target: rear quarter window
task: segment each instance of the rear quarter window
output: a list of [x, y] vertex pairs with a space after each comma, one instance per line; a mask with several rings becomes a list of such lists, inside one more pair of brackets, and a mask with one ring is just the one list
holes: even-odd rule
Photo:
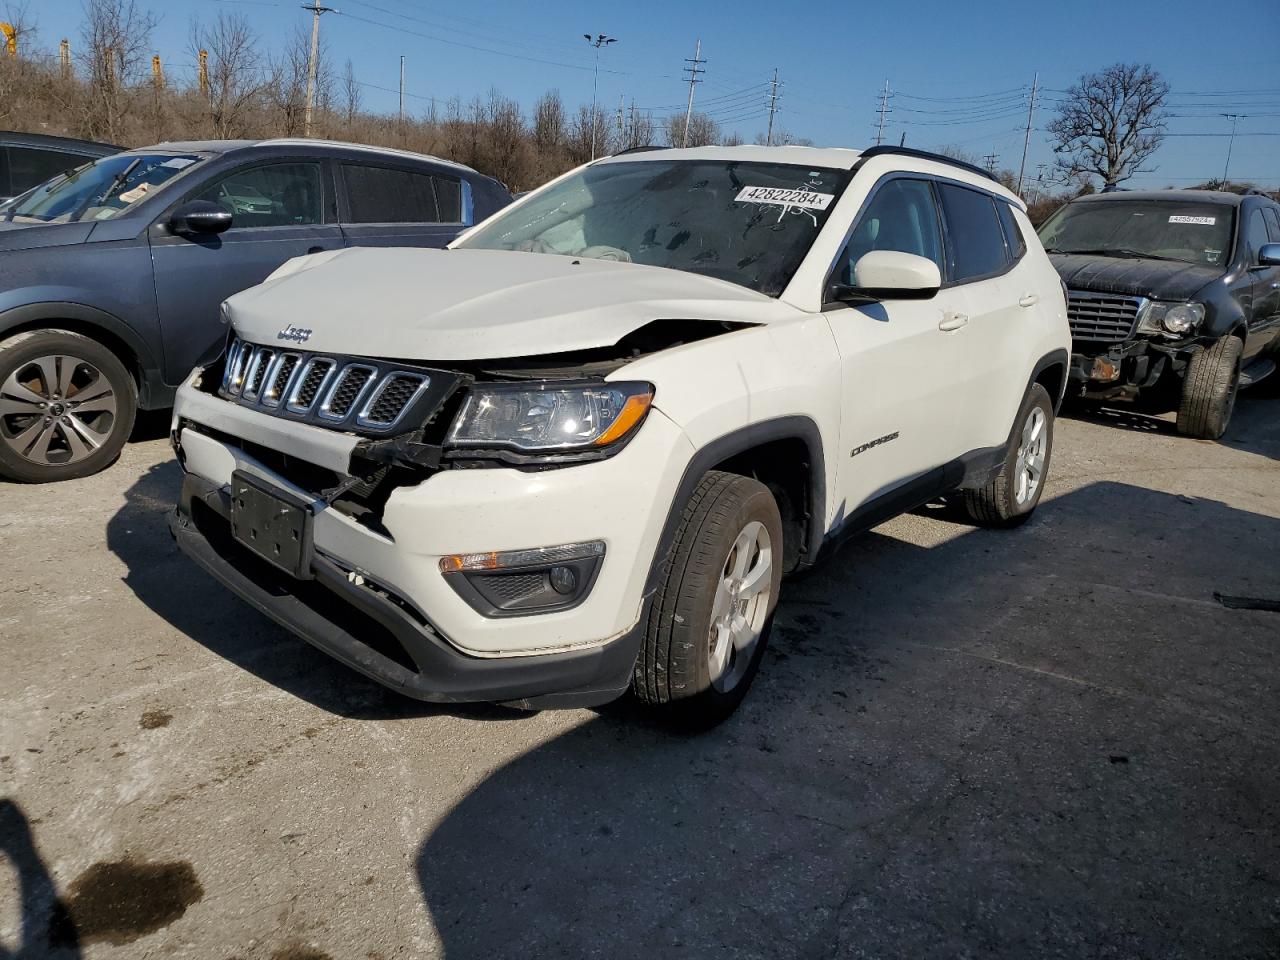
[[460, 180], [445, 175], [358, 164], [343, 164], [341, 169], [350, 208], [348, 223], [458, 223], [462, 216], [462, 193]]
[[947, 228], [949, 279], [955, 283], [1000, 273], [1005, 270], [1009, 263], [1003, 230], [996, 207], [997, 203], [988, 194], [947, 183], [939, 183], [938, 187]]
[[1014, 261], [1019, 260], [1026, 252], [1026, 242], [1011, 205], [1003, 202], [997, 202], [996, 207], [1004, 235], [1009, 256]]

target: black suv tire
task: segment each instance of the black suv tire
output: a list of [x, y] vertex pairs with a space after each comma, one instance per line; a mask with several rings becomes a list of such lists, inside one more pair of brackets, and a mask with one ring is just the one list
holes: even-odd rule
[[[633, 690], [638, 699], [675, 724], [692, 729], [706, 729], [726, 719], [743, 699], [756, 673], [768, 640], [780, 585], [783, 556], [783, 532], [778, 506], [769, 488], [752, 478], [716, 471], [707, 472], [684, 509], [668, 566], [651, 604], [646, 631], [634, 671]], [[740, 540], [751, 530], [764, 548], [746, 559], [745, 571], [758, 570], [766, 595], [755, 594], [753, 600], [738, 600], [734, 591], [732, 604], [751, 604], [749, 621], [760, 628], [752, 646], [743, 652], [742, 662], [737, 662], [737, 645], [724, 651], [724, 672], [713, 678], [712, 667], [719, 644], [733, 643], [728, 633], [719, 633], [716, 615], [717, 600], [723, 583], [729, 583]], [[754, 567], [759, 559], [768, 569]]]
[[87, 476], [101, 471], [117, 458], [132, 429], [137, 409], [137, 386], [133, 377], [114, 353], [90, 337], [64, 330], [37, 330], [20, 333], [0, 343], [0, 478], [30, 483], [54, 482]]
[[1179, 433], [1200, 439], [1217, 440], [1225, 433], [1233, 412], [1239, 388], [1243, 342], [1235, 336], [1227, 336], [1193, 356], [1186, 370], [1176, 422]]

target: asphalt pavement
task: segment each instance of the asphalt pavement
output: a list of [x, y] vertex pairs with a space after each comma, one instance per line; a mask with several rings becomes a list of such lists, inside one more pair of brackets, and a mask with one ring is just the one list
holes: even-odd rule
[[1048, 494], [1032, 523], [1012, 533], [975, 530], [944, 503], [892, 521], [852, 543], [814, 576], [786, 585], [765, 665], [741, 711], [720, 729], [691, 738], [652, 727], [630, 707], [531, 714], [490, 706], [441, 709], [398, 698], [267, 622], [177, 553], [165, 526], [180, 480], [160, 423], [151, 423], [107, 473], [56, 487], [0, 486], [0, 917], [0, 958], [374, 960], [397, 958], [914, 957], [1280, 958], [1280, 613], [1254, 601], [1280, 601], [1280, 400], [1245, 397], [1222, 444], [1177, 437], [1168, 417], [1110, 410], [1060, 420]]

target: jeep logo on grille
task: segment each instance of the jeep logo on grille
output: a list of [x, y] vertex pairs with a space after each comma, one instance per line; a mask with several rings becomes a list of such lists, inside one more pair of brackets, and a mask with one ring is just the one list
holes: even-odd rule
[[291, 341], [300, 344], [308, 340], [314, 332], [308, 328], [301, 328], [290, 324], [277, 333], [277, 339], [287, 341]]

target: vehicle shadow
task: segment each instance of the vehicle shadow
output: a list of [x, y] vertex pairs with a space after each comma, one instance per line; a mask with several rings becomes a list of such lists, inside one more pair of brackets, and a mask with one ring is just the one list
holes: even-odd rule
[[1274, 908], [1280, 884], [1274, 853], [1280, 843], [1276, 614], [1223, 609], [1212, 591], [1280, 597], [1279, 519], [1117, 483], [1098, 483], [1047, 501], [1032, 522], [1013, 533], [965, 529], [927, 549], [876, 531], [850, 544], [830, 565], [786, 587], [762, 673], [737, 716], [696, 738], [665, 732], [620, 703], [492, 773], [424, 836], [417, 857], [418, 883], [446, 957], [783, 957], [1273, 956], [1280, 939]]
[[[1241, 393], [1226, 435], [1218, 442], [1231, 447], [1280, 460], [1280, 398], [1270, 397], [1254, 392], [1246, 391]], [[1138, 406], [1126, 404], [1087, 404], [1076, 402], [1064, 405], [1061, 415], [1072, 419], [1134, 431], [1178, 438], [1194, 443], [1190, 438], [1182, 438], [1169, 411], [1157, 402]]]
[[141, 601], [189, 639], [261, 679], [330, 713], [361, 719], [400, 718], [445, 713], [476, 719], [506, 720], [528, 716], [518, 711], [489, 705], [437, 706], [406, 698], [353, 671], [272, 622], [232, 594], [179, 552], [166, 526], [182, 484], [181, 467], [174, 459], [153, 466], [124, 493], [125, 504], [107, 522], [106, 546], [129, 568], [124, 581]]
[[[0, 796], [0, 863], [8, 862], [17, 885], [15, 904], [19, 925], [17, 945], [8, 944], [0, 938], [0, 960], [37, 960], [48, 957], [56, 957], [60, 960], [75, 960], [80, 957], [79, 937], [36, 846], [30, 823], [17, 801]], [[56, 929], [58, 949], [51, 945], [51, 932]]]

